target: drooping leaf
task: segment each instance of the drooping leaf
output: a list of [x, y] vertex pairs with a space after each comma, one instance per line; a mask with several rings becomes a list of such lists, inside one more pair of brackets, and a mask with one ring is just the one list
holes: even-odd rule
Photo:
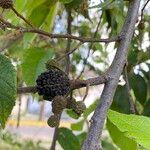
[[74, 135], [72, 131], [66, 128], [59, 128], [58, 135], [58, 141], [61, 146], [64, 150], [80, 150], [80, 144], [78, 138]]
[[8, 58], [3, 55], [0, 55], [0, 124], [4, 129], [5, 125], [5, 124], [15, 104], [16, 96], [16, 72], [11, 62]]
[[135, 142], [131, 139], [130, 139], [124, 135], [124, 133], [119, 130], [108, 118], [107, 123], [107, 128], [111, 137], [113, 141], [121, 150], [125, 150], [130, 149], [135, 150], [137, 149], [137, 145], [136, 142]]
[[148, 149], [150, 148], [150, 118], [142, 116], [133, 115], [129, 115], [123, 114], [110, 110], [108, 114], [108, 119], [123, 133], [125, 134], [123, 135], [133, 140], [144, 147]]
[[[47, 0], [46, 0], [41, 3], [41, 1], [35, 2], [37, 4], [35, 5], [34, 2], [30, 5], [34, 5], [33, 9], [30, 14], [29, 16], [29, 20], [32, 20], [32, 24], [37, 27], [39, 27], [43, 26], [43, 29], [49, 32], [51, 32], [53, 26], [56, 13], [57, 13], [58, 3], [57, 1]], [[28, 47], [27, 45], [31, 44], [35, 38], [36, 36], [36, 34], [30, 34], [32, 33], [28, 34], [30, 33], [24, 35], [24, 42], [25, 48], [29, 48]]]
[[77, 137], [79, 141], [81, 146], [82, 146], [85, 139], [87, 135], [87, 134], [88, 133], [84, 132], [78, 135], [77, 136]]
[[[145, 72], [144, 68], [140, 68], [139, 71], [143, 73], [142, 74], [144, 75], [145, 82], [146, 80], [147, 88], [147, 99], [150, 98], [150, 64], [148, 63], [146, 63], [146, 65], [148, 68], [147, 72], [146, 70]], [[146, 102], [147, 104], [147, 101]], [[145, 105], [145, 104], [144, 103], [144, 105]]]
[[8, 49], [9, 53], [9, 55], [13, 58], [19, 59], [17, 58], [22, 59], [24, 51], [24, 49], [21, 44], [19, 44], [20, 41], [16, 42], [14, 42], [14, 44]]
[[144, 109], [142, 114], [145, 116], [146, 116], [150, 117], [150, 98], [149, 98], [144, 105]]
[[129, 79], [132, 90], [133, 89], [136, 99], [143, 105], [145, 103], [147, 96], [147, 86], [145, 81], [143, 77], [142, 76], [133, 74]]
[[36, 34], [32, 33], [25, 33], [23, 36], [23, 45], [24, 49], [28, 49], [30, 47], [36, 36]]
[[79, 5], [84, 1], [82, 0], [73, 0], [69, 3], [66, 3], [65, 6], [67, 9], [75, 9], [79, 8]]
[[[49, 13], [50, 9], [50, 3], [55, 3], [50, 1], [51, 0], [46, 0], [46, 1], [42, 3], [42, 4], [37, 6], [32, 12], [29, 18], [31, 21], [32, 19], [32, 22], [35, 26], [40, 27], [44, 22], [44, 21]], [[39, 13], [40, 12], [42, 13]]]
[[65, 4], [72, 2], [74, 0], [58, 0], [61, 2]]
[[145, 52], [141, 51], [140, 51], [138, 55], [138, 63], [147, 62], [145, 61], [149, 60], [150, 56], [149, 55], [150, 52], [148, 51]]
[[97, 100], [87, 108], [83, 114], [83, 117], [86, 118], [94, 111], [98, 103], [98, 100]]
[[35, 85], [35, 82], [38, 75], [45, 70], [45, 62], [47, 62], [47, 60], [51, 59], [53, 55], [53, 51], [51, 50], [46, 50], [39, 48], [30, 48], [32, 49], [27, 49], [25, 52], [23, 59], [22, 68], [23, 73], [23, 77], [27, 85]]
[[50, 5], [50, 9], [48, 14], [46, 18], [45, 19], [44, 24], [42, 25], [44, 30], [48, 32], [52, 32], [53, 26], [55, 21], [55, 17], [57, 14], [58, 9], [59, 11], [59, 3], [57, 2], [54, 3], [53, 1], [53, 4]]
[[66, 113], [70, 116], [69, 117], [76, 119], [80, 118], [79, 117], [73, 110], [68, 109], [67, 111], [66, 109]]
[[85, 120], [82, 120], [76, 123], [72, 124], [71, 125], [71, 129], [77, 131], [81, 131], [83, 129], [84, 121]]
[[112, 3], [114, 1], [112, 0], [105, 0], [105, 1], [100, 3], [100, 4], [90, 7], [91, 9], [94, 8], [101, 8], [102, 9], [106, 7]]
[[[138, 57], [137, 59], [139, 51], [133, 50], [133, 47], [131, 47], [130, 51], [129, 49], [128, 58], [128, 68], [129, 70], [133, 68], [132, 67], [136, 65], [138, 61]], [[131, 43], [131, 45], [132, 45], [132, 44]]]
[[107, 141], [109, 140], [102, 139], [102, 143], [101, 141], [103, 150], [117, 150], [117, 149], [112, 142]]
[[116, 110], [120, 112], [127, 113], [127, 114], [130, 113], [130, 105], [129, 104], [127, 92], [125, 86], [118, 85], [117, 89], [115, 93], [114, 99], [112, 104], [111, 109]]

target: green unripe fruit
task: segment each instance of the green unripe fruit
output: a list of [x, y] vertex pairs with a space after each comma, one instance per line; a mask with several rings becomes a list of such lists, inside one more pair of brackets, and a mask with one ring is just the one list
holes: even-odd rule
[[71, 109], [75, 108], [76, 104], [76, 100], [77, 99], [68, 97], [67, 100], [67, 104], [66, 108]]
[[53, 99], [52, 104], [52, 112], [55, 114], [60, 114], [63, 110], [64, 109], [65, 109], [67, 104], [67, 100], [62, 96], [57, 96]]
[[79, 101], [75, 103], [77, 104], [74, 105], [74, 108], [72, 108], [74, 112], [80, 116], [86, 109], [86, 106], [83, 101]]
[[71, 109], [78, 115], [80, 116], [85, 110], [86, 108], [86, 106], [83, 101], [76, 101], [76, 99], [74, 98], [69, 98], [71, 97], [67, 98], [67, 104], [66, 108]]

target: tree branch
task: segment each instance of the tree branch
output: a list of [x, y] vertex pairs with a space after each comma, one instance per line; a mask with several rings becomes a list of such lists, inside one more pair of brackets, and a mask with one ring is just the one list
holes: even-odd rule
[[[108, 80], [107, 75], [101, 75], [101, 76], [93, 78], [92, 78], [85, 80], [71, 80], [70, 82], [71, 86], [71, 90], [73, 90], [85, 87], [86, 87], [88, 83], [89, 86], [92, 86], [102, 84], [106, 82]], [[34, 93], [38, 92], [37, 91], [36, 86], [33, 86], [29, 87], [18, 87], [17, 92], [19, 94]]]
[[115, 92], [118, 84], [119, 78], [123, 70], [123, 68], [126, 62], [128, 51], [134, 31], [135, 25], [137, 20], [139, 7], [140, 5], [140, 0], [132, 0], [131, 2], [130, 0], [127, 16], [120, 35], [123, 37], [120, 42], [114, 59], [108, 71], [109, 77], [110, 75], [110, 80], [108, 80], [105, 84], [104, 89], [101, 96], [100, 101], [91, 119], [91, 124], [89, 132], [87, 137], [83, 145], [82, 150], [99, 150], [100, 148], [100, 139], [102, 132], [108, 109], [109, 109], [112, 103]]
[[0, 18], [0, 22], [1, 22], [6, 26], [4, 27], [15, 29], [19, 31], [21, 32], [19, 33], [35, 33], [48, 37], [52, 39], [55, 38], [60, 39], [58, 38], [65, 39], [71, 39], [79, 41], [83, 43], [88, 42], [102, 42], [106, 43], [113, 42], [119, 41], [118, 42], [122, 39], [121, 38], [120, 36], [109, 38], [104, 39], [96, 38], [80, 37], [68, 34], [53, 34], [37, 28], [30, 28], [32, 29], [22, 27], [20, 26], [16, 26], [5, 20], [1, 17]]
[[60, 38], [64, 39], [68, 38], [69, 39], [77, 40], [84, 43], [87, 42], [103, 42], [105, 43], [119, 41], [120, 39], [120, 37], [114, 37], [106, 39], [93, 38], [79, 37], [68, 34], [52, 34], [39, 29], [23, 29], [22, 32], [28, 32], [40, 34], [51, 38], [53, 39], [54, 38], [58, 38], [56, 39]]
[[67, 52], [67, 53], [62, 56], [58, 58], [57, 57], [57, 61], [59, 61], [66, 57], [67, 56], [68, 56], [74, 52], [76, 50], [83, 44], [85, 43], [81, 42], [77, 44], [76, 47], [75, 47], [71, 50]]
[[143, 18], [145, 6], [146, 7], [150, 1], [148, 0], [146, 1], [148, 2], [146, 2], [141, 10], [141, 21]]
[[33, 25], [24, 17], [13, 7], [11, 7], [12, 11], [20, 18], [23, 20], [25, 21], [23, 22], [26, 22], [29, 26], [33, 27]]
[[18, 87], [17, 90], [18, 95], [19, 94], [32, 93], [36, 93], [37, 91], [37, 90], [36, 86], [32, 86], [28, 87]]

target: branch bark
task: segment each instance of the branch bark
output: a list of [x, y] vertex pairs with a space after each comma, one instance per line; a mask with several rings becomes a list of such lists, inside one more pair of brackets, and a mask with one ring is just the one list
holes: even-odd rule
[[48, 37], [52, 39], [55, 38], [60, 39], [58, 38], [63, 39], [70, 39], [79, 41], [83, 43], [90, 42], [94, 43], [95, 42], [102, 42], [106, 43], [119, 41], [118, 42], [121, 40], [119, 36], [110, 38], [103, 39], [97, 38], [81, 37], [75, 36], [68, 33], [66, 34], [53, 34], [37, 28], [35, 27], [29, 28], [25, 28], [20, 26], [16, 26], [9, 22], [5, 20], [0, 16], [0, 22], [4, 24], [5, 26], [5, 28], [9, 28], [17, 30], [19, 32], [21, 33], [19, 34], [28, 33], [34, 33]]
[[[70, 82], [71, 86], [71, 90], [73, 90], [85, 87], [86, 87], [88, 83], [89, 86], [99, 85], [104, 83], [108, 80], [107, 75], [103, 74], [105, 75], [98, 76], [100, 77], [90, 78], [86, 80], [78, 80], [80, 79], [75, 80], [71, 80]], [[37, 91], [36, 86], [32, 86], [28, 87], [18, 87], [17, 92], [19, 94], [34, 93], [38, 92]]]
[[119, 41], [120, 39], [120, 37], [113, 37], [108, 39], [106, 38], [107, 39], [93, 38], [87, 38], [89, 37], [85, 38], [87, 37], [83, 38], [85, 37], [80, 37], [68, 34], [52, 34], [39, 29], [34, 29], [34, 28], [32, 29], [22, 29], [22, 32], [25, 33], [27, 32], [40, 34], [51, 38], [51, 39], [55, 38], [59, 39], [57, 38], [67, 39], [71, 39], [79, 41], [83, 43], [88, 42], [102, 42], [106, 43]]
[[127, 16], [120, 35], [122, 37], [120, 42], [114, 59], [108, 71], [108, 74], [110, 78], [105, 84], [104, 89], [101, 96], [100, 101], [91, 119], [91, 124], [89, 132], [87, 137], [82, 147], [82, 150], [97, 150], [101, 149], [100, 146], [100, 141], [99, 141], [101, 136], [104, 124], [106, 118], [107, 112], [110, 107], [112, 103], [115, 92], [118, 84], [119, 78], [123, 70], [123, 68], [126, 62], [128, 51], [134, 31], [135, 25], [137, 20], [139, 7], [140, 3], [140, 0], [132, 0], [131, 2], [130, 0]]

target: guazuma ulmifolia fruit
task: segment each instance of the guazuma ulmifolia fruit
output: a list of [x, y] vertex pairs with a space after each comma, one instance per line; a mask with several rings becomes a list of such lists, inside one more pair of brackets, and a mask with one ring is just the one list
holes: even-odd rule
[[47, 124], [51, 127], [55, 127], [59, 126], [59, 115], [54, 115], [50, 116], [51, 117], [47, 120]]
[[4, 9], [11, 9], [9, 8], [13, 7], [13, 1], [11, 0], [0, 0], [0, 7], [2, 7]]
[[73, 109], [75, 107], [76, 103], [76, 99], [72, 97], [71, 99], [71, 97], [67, 97], [67, 103], [66, 108], [71, 109]]
[[38, 76], [38, 77], [36, 81], [37, 85], [37, 90], [38, 94], [43, 96], [43, 99], [47, 100], [51, 100], [56, 96], [63, 96], [69, 93], [70, 89], [70, 81], [67, 75], [61, 70], [56, 68], [52, 68]]
[[71, 109], [78, 115], [80, 116], [85, 110], [86, 108], [86, 106], [83, 101], [77, 101], [73, 98], [68, 97], [67, 100], [67, 104], [66, 108]]
[[52, 112], [55, 114], [60, 114], [63, 110], [64, 109], [65, 109], [67, 104], [67, 100], [62, 96], [57, 96], [53, 99], [52, 104]]
[[76, 102], [76, 104], [72, 107], [74, 108], [72, 108], [74, 112], [80, 116], [86, 109], [86, 106], [83, 101], [80, 101]]

